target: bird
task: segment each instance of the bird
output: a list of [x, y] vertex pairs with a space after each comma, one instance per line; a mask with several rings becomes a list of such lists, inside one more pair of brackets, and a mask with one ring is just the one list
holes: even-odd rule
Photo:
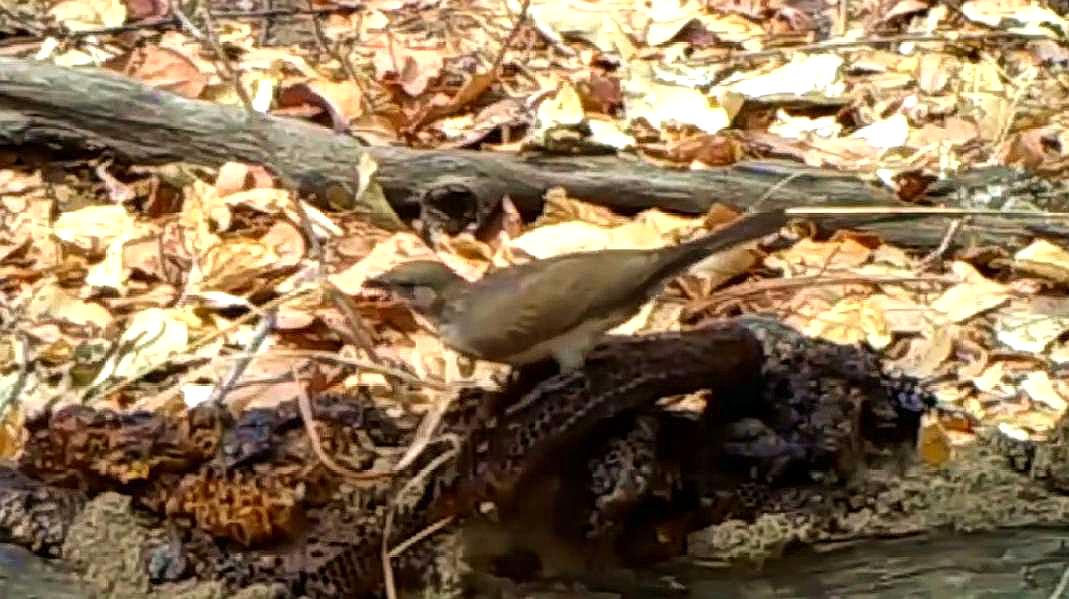
[[608, 331], [630, 319], [674, 278], [709, 255], [776, 233], [789, 222], [785, 209], [757, 212], [739, 219], [710, 234], [685, 243], [653, 249], [611, 249], [570, 253], [496, 270], [475, 281], [468, 281], [437, 260], [410, 260], [365, 281], [365, 287], [384, 290], [399, 297], [434, 326], [444, 345], [467, 357], [519, 367], [554, 358], [561, 372], [575, 371], [584, 365], [586, 356]]

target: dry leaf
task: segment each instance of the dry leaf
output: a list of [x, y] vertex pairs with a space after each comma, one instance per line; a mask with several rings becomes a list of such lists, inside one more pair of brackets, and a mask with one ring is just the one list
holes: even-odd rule
[[377, 78], [381, 80], [389, 76], [395, 77], [405, 92], [410, 96], [415, 97], [420, 95], [425, 91], [431, 80], [438, 78], [444, 65], [444, 57], [441, 49], [418, 49], [399, 47], [393, 47], [389, 52], [375, 52], [374, 57], [374, 64]]
[[872, 254], [872, 250], [851, 238], [840, 242], [819, 242], [806, 238], [787, 249], [769, 256], [766, 262], [769, 267], [782, 269], [785, 273], [803, 275], [813, 275], [826, 270], [841, 270], [860, 266], [868, 261]]
[[882, 349], [891, 343], [892, 336], [883, 314], [877, 305], [872, 304], [865, 299], [853, 297], [847, 297], [833, 305], [830, 310], [824, 311], [811, 318], [805, 325], [803, 331], [810, 336], [819, 337], [841, 344], [852, 344], [866, 341], [873, 349]]
[[910, 339], [909, 348], [905, 356], [895, 362], [905, 374], [922, 379], [932, 378], [951, 357], [954, 345], [953, 340], [959, 333], [956, 327], [942, 327], [934, 329], [931, 338], [923, 337]]
[[274, 184], [272, 177], [264, 167], [232, 161], [228, 161], [219, 167], [214, 186], [219, 197], [224, 197], [247, 189], [260, 188], [272, 188]]
[[641, 119], [656, 130], [669, 125], [680, 127], [691, 126], [706, 133], [714, 134], [730, 125], [731, 117], [726, 109], [713, 97], [708, 96], [695, 88], [660, 83], [648, 73], [635, 70], [631, 73], [631, 77], [622, 83], [627, 106], [627, 124], [633, 126]]
[[1053, 382], [1045, 371], [1033, 371], [1027, 375], [1024, 381], [1020, 384], [1020, 388], [1027, 393], [1032, 400], [1046, 405], [1060, 414], [1065, 412], [1067, 405], [1066, 401], [1062, 395], [1056, 390]]
[[1058, 246], [1040, 238], [1014, 254], [1014, 265], [1016, 269], [1042, 276], [1063, 284], [1069, 283], [1069, 252]]
[[246, 288], [257, 278], [267, 274], [279, 265], [280, 258], [272, 249], [259, 241], [234, 239], [224, 241], [208, 249], [200, 258], [200, 266], [202, 273], [202, 279], [197, 287], [202, 290], [229, 291]]
[[118, 27], [125, 22], [127, 14], [126, 6], [122, 0], [63, 0], [52, 6], [48, 12], [50, 16], [72, 31], [80, 31], [110, 27]]
[[60, 240], [73, 245], [90, 254], [99, 254], [115, 240], [129, 236], [135, 225], [135, 221], [125, 207], [117, 205], [105, 205], [103, 206], [91, 206], [60, 214], [53, 226], [53, 232]]
[[1069, 329], [1069, 317], [1039, 314], [1016, 305], [1000, 314], [995, 326], [998, 340], [1002, 343], [1016, 351], [1039, 353], [1043, 352], [1049, 344]]
[[307, 104], [321, 108], [329, 114], [336, 132], [346, 132], [350, 124], [364, 114], [364, 100], [360, 90], [354, 82], [347, 80], [338, 82], [321, 79], [314, 79], [287, 87], [279, 92], [278, 105], [280, 109]]
[[435, 259], [436, 257], [417, 235], [409, 233], [396, 233], [387, 239], [376, 244], [370, 253], [362, 259], [343, 271], [330, 275], [327, 279], [345, 294], [355, 295], [361, 291], [364, 281], [369, 277], [383, 273], [399, 263], [415, 259]]
[[56, 320], [81, 327], [90, 326], [100, 332], [112, 323], [113, 319], [106, 309], [96, 303], [81, 300], [71, 295], [56, 285], [49, 285], [42, 288], [30, 301], [27, 310], [27, 314], [31, 320]]
[[111, 377], [124, 378], [138, 376], [148, 367], [163, 364], [166, 360], [185, 352], [189, 338], [189, 328], [191, 324], [201, 322], [192, 313], [189, 308], [173, 308], [167, 309], [149, 308], [134, 313], [127, 323], [127, 327], [116, 341], [121, 351], [110, 357], [92, 385], [98, 385]]
[[791, 58], [790, 62], [762, 75], [754, 76], [745, 73], [740, 75], [743, 80], [729, 86], [731, 90], [751, 98], [779, 95], [804, 96], [810, 94], [817, 94], [828, 97], [839, 97], [845, 92], [845, 84], [842, 80], [840, 71], [844, 61], [842, 57], [836, 54], [812, 54], [794, 53]]
[[198, 98], [208, 84], [208, 79], [198, 70], [197, 66], [182, 54], [170, 49], [149, 45], [145, 45], [134, 49], [127, 53], [107, 62], [104, 66], [156, 88], [189, 98]]
[[961, 283], [947, 289], [931, 304], [931, 308], [940, 312], [951, 322], [960, 323], [979, 314], [997, 307], [1008, 301], [1009, 295], [1003, 291], [1001, 286], [966, 283]]
[[566, 191], [558, 186], [547, 190], [542, 214], [534, 223], [535, 227], [578, 220], [591, 224], [609, 227], [627, 224], [631, 220], [617, 214], [607, 207], [567, 197]]
[[929, 466], [938, 467], [947, 463], [953, 457], [953, 445], [946, 431], [936, 417], [927, 414], [923, 416], [918, 434], [917, 451], [922, 460]]

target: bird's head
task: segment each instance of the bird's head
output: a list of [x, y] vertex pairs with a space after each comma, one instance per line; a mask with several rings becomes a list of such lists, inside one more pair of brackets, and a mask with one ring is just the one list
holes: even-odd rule
[[454, 285], [462, 284], [466, 281], [442, 263], [428, 260], [418, 260], [401, 264], [375, 277], [368, 279], [364, 284], [369, 287], [385, 289], [402, 297], [416, 309], [424, 313], [432, 313], [440, 307], [440, 300], [448, 288]]

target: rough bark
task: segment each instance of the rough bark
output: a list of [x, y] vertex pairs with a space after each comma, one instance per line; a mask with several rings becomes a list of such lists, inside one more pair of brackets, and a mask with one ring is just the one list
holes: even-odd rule
[[[418, 150], [402, 147], [365, 147], [355, 140], [310, 123], [266, 115], [248, 115], [243, 109], [181, 98], [106, 71], [68, 68], [0, 57], [0, 145], [36, 144], [80, 148], [104, 148], [134, 164], [155, 164], [179, 160], [215, 166], [231, 159], [269, 165], [299, 187], [322, 198], [351, 195], [354, 167], [362, 151], [370, 154], [380, 165], [376, 176], [393, 208], [406, 213], [429, 206], [476, 222], [488, 215], [505, 194], [524, 212], [538, 212], [546, 189], [561, 185], [574, 197], [619, 209], [634, 210], [656, 207], [691, 214], [702, 213], [718, 201], [745, 209], [757, 203], [766, 208], [790, 206], [891, 206], [900, 204], [891, 193], [852, 174], [805, 167], [783, 161], [746, 162], [702, 171], [672, 170], [621, 157], [593, 156], [514, 155], [485, 152]], [[960, 206], [958, 198], [971, 197], [992, 186], [1019, 187], [1021, 177], [1004, 168], [985, 168], [934, 185], [922, 200]], [[906, 224], [885, 223], [867, 227], [903, 245], [929, 247], [940, 244], [946, 225], [941, 218]], [[955, 244], [1005, 243], [1008, 238], [1033, 234], [1025, 223], [1002, 223], [1002, 229], [991, 229], [989, 220], [964, 229], [955, 239]], [[1048, 235], [1066, 235], [1065, 229], [1048, 231]]]

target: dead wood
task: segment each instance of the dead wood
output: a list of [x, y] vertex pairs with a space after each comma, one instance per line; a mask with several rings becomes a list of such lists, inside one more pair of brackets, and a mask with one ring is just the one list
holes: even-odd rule
[[[403, 147], [365, 147], [356, 140], [300, 120], [262, 115], [247, 115], [244, 109], [182, 98], [102, 70], [70, 69], [40, 63], [0, 57], [0, 145], [40, 144], [70, 148], [103, 148], [132, 163], [149, 165], [183, 160], [215, 167], [231, 159], [274, 167], [304, 191], [321, 198], [352, 197], [354, 165], [365, 151], [379, 163], [377, 176], [393, 208], [406, 215], [421, 211], [425, 219], [463, 224], [483, 221], [507, 194], [524, 213], [537, 213], [547, 189], [562, 185], [573, 197], [623, 210], [637, 210], [654, 207], [691, 214], [702, 213], [718, 201], [747, 209], [759, 201], [763, 208], [795, 206], [900, 206], [891, 193], [852, 174], [806, 167], [783, 161], [746, 162], [702, 171], [672, 170], [621, 157], [593, 156], [514, 155], [472, 151], [415, 150]], [[962, 201], [993, 187], [1011, 190], [994, 204], [1048, 193], [1032, 180], [1001, 167], [980, 169], [935, 184], [921, 200], [961, 207]], [[930, 248], [940, 245], [947, 224], [942, 218], [918, 222], [875, 224], [867, 227], [902, 245]], [[1033, 235], [1026, 223], [1002, 223], [995, 229], [988, 220], [963, 229], [953, 241], [953, 246], [975, 243], [1004, 243], [1013, 237]], [[1064, 193], [1058, 192], [1046, 209], [1064, 210]]]

